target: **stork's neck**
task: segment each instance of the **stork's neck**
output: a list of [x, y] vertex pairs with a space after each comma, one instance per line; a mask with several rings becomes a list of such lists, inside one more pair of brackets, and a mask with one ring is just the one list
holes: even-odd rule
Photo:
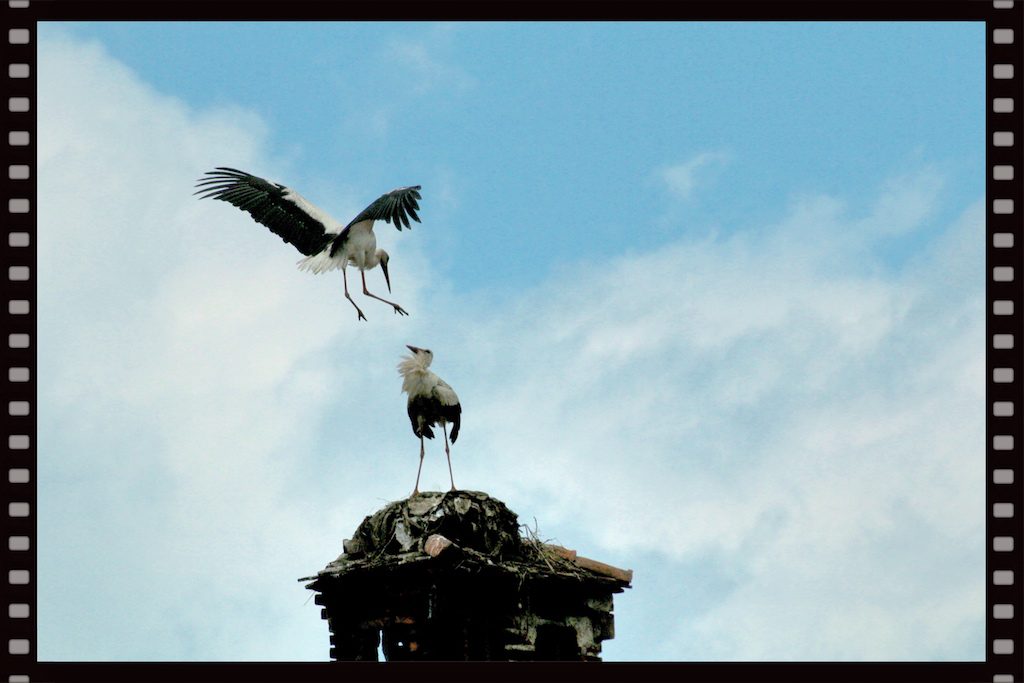
[[403, 377], [407, 377], [411, 375], [424, 375], [428, 373], [429, 362], [421, 356], [411, 356], [403, 357], [398, 366], [398, 370]]
[[429, 360], [418, 354], [403, 357], [398, 365], [398, 369], [403, 379], [402, 391], [412, 396], [422, 394], [430, 390], [432, 384], [436, 382], [434, 374], [428, 369]]

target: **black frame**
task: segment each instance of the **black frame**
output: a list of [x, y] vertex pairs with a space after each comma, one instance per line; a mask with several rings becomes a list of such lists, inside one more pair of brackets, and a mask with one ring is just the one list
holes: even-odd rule
[[[355, 680], [404, 681], [418, 677], [479, 680], [566, 679], [584, 675], [588, 680], [715, 681], [1024, 681], [1024, 645], [1021, 641], [1024, 601], [1020, 514], [1024, 508], [1021, 449], [1024, 396], [1020, 345], [1024, 335], [1024, 255], [1021, 214], [1024, 209], [1022, 140], [1024, 0], [896, 1], [677, 2], [670, 4], [647, 0], [617, 4], [559, 2], [443, 2], [340, 3], [309, 0], [290, 2], [219, 0], [200, 2], [156, 0], [146, 2], [50, 0], [14, 0], [4, 3], [3, 62], [30, 67], [8, 72], [7, 144], [5, 150], [8, 247], [3, 252], [8, 310], [2, 321], [9, 341], [4, 352], [9, 375], [3, 390], [8, 402], [35, 402], [35, 266], [36, 132], [32, 103], [36, 94], [36, 23], [49, 20], [186, 20], [227, 21], [308, 19], [357, 20], [859, 20], [977, 21], [986, 23], [986, 296], [986, 359], [987, 581], [986, 660], [982, 662], [758, 663], [456, 663], [416, 664], [392, 663], [64, 663], [36, 661], [35, 649], [36, 502], [34, 437], [37, 426], [34, 412], [24, 415], [9, 405], [4, 493], [8, 505], [5, 604], [29, 606], [10, 609], [3, 623], [3, 663], [9, 681], [226, 681], [230, 680], [317, 681]], [[993, 572], [1012, 572], [1014, 583], [994, 585]], [[995, 415], [994, 403], [1014, 403], [1014, 415]], [[995, 618], [994, 605], [1012, 605], [1012, 618]], [[1011, 166], [1013, 179], [1003, 179]]]

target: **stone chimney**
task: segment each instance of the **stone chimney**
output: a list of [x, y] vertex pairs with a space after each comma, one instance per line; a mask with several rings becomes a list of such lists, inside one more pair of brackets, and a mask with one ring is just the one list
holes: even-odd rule
[[332, 660], [377, 660], [379, 644], [387, 660], [600, 660], [601, 642], [613, 638], [613, 595], [631, 586], [632, 572], [581, 557], [573, 551], [521, 534], [517, 516], [504, 503], [478, 491], [453, 491], [445, 493], [422, 493], [411, 499], [393, 502], [363, 520], [351, 539], [343, 542], [344, 553], [315, 576], [305, 578], [329, 626]]

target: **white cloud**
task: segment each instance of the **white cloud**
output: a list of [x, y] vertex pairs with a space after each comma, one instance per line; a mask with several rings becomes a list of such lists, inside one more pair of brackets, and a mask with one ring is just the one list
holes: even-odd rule
[[[984, 373], [983, 214], [980, 202], [896, 270], [879, 269], [871, 245], [889, 235], [910, 235], [927, 219], [941, 186], [930, 170], [892, 182], [861, 216], [831, 197], [801, 197], [780, 222], [755, 231], [678, 243], [608, 264], [581, 264], [497, 310], [484, 310], [437, 277], [414, 232], [390, 242], [396, 298], [414, 314], [407, 320], [366, 302], [370, 323], [357, 325], [337, 275], [315, 278], [290, 267], [299, 256], [236, 209], [190, 197], [195, 176], [225, 161], [272, 171], [280, 164], [264, 152], [265, 125], [246, 111], [197, 112], [154, 91], [96, 47], [49, 37], [40, 48], [40, 656], [45, 659], [325, 659], [327, 630], [295, 580], [326, 564], [365, 514], [412, 489], [418, 444], [409, 431], [394, 364], [407, 342], [435, 349], [435, 369], [458, 390], [465, 409], [463, 432], [452, 453], [457, 484], [490, 492], [585, 554], [636, 566], [636, 590], [617, 599], [619, 637], [607, 645], [609, 656], [633, 633], [649, 633], [637, 656], [666, 659], [902, 659], [961, 658], [983, 634]], [[658, 635], [643, 630], [679, 595], [650, 595], [644, 578], [667, 567], [694, 567], [724, 585], [693, 612], [670, 617], [675, 629]], [[697, 156], [666, 183], [685, 199], [700, 168], [723, 159]], [[430, 444], [423, 488], [445, 486], [448, 476], [439, 444]], [[325, 208], [354, 205], [355, 199], [303, 192]], [[74, 108], [105, 92], [96, 109]]]
[[439, 43], [437, 36], [427, 38], [419, 42], [410, 42], [406, 40], [393, 40], [388, 43], [388, 50], [393, 60], [409, 69], [413, 78], [413, 92], [421, 95], [437, 88], [452, 88], [458, 90], [463, 90], [474, 87], [476, 80], [462, 68], [443, 58], [440, 53], [444, 51], [444, 46]]
[[857, 224], [859, 233], [888, 235], [906, 233], [915, 230], [930, 216], [943, 188], [942, 177], [937, 170], [929, 168], [912, 174], [902, 174], [886, 181], [869, 217]]
[[[440, 102], [445, 102], [454, 96], [469, 91], [477, 85], [477, 78], [451, 58], [453, 39], [457, 29], [456, 24], [436, 23], [424, 28], [418, 40], [411, 40], [407, 37], [384, 39], [381, 49], [381, 61], [397, 68], [388, 72], [390, 96], [366, 102], [364, 111], [360, 112], [360, 126], [364, 134], [367, 129], [377, 136], [384, 137], [389, 133], [397, 116], [413, 107], [424, 106], [424, 97], [441, 92], [446, 96]], [[376, 91], [380, 84], [372, 84]]]
[[[327, 629], [295, 579], [315, 571], [340, 551], [341, 537], [379, 500], [317, 485], [318, 470], [344, 471], [351, 450], [332, 448], [336, 460], [316, 463], [316, 424], [324, 418], [323, 407], [345, 390], [354, 368], [334, 361], [339, 353], [366, 354], [383, 338], [399, 350], [406, 334], [388, 306], [362, 303], [374, 327], [358, 327], [337, 273], [317, 278], [292, 267], [300, 255], [233, 207], [191, 196], [199, 173], [226, 162], [267, 172], [279, 165], [261, 150], [265, 126], [254, 114], [236, 110], [192, 111], [181, 102], [153, 91], [94, 44], [81, 44], [50, 32], [40, 49], [40, 227], [39, 236], [41, 531], [40, 652], [44, 659], [324, 659]], [[424, 263], [409, 241], [393, 247], [385, 234], [402, 303], [413, 312], [420, 306], [417, 286]], [[370, 417], [348, 405], [353, 424]], [[368, 279], [382, 289], [378, 272]], [[281, 633], [297, 634], [284, 645]]]
[[660, 169], [661, 178], [670, 192], [681, 199], [690, 199], [698, 182], [698, 177], [709, 172], [713, 169], [722, 167], [730, 161], [730, 156], [724, 152], [704, 151], [684, 162]]
[[[705, 562], [738, 584], [702, 614], [681, 614], [677, 637], [661, 641], [660, 659], [952, 659], [983, 655], [984, 383], [983, 212], [980, 202], [965, 212], [930, 249], [897, 273], [882, 277], [867, 246], [851, 251], [842, 236], [885, 213], [895, 231], [907, 232], [920, 220], [921, 211], [893, 212], [888, 198], [868, 218], [852, 217], [834, 200], [801, 199], [778, 225], [725, 238], [688, 242], [598, 268], [586, 266], [527, 295], [514, 312], [502, 311], [484, 324], [466, 312], [445, 344], [453, 364], [507, 339], [507, 347], [462, 370], [471, 381], [462, 447], [472, 479], [499, 484], [489, 490], [534, 513], [550, 531], [591, 534], [596, 547], [621, 558], [661, 556], [679, 564]], [[791, 237], [816, 230], [839, 238], [800, 242]], [[916, 201], [922, 178], [913, 178], [908, 201]]]

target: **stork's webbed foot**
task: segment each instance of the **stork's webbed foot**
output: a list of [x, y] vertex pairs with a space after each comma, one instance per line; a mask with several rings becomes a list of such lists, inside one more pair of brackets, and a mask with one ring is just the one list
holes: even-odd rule
[[367, 321], [367, 319], [361, 310], [357, 309], [357, 312], [358, 316], [357, 321], [360, 320]]
[[394, 312], [397, 314], [408, 316], [408, 312], [399, 305], [397, 304], [392, 304], [394, 308]]

